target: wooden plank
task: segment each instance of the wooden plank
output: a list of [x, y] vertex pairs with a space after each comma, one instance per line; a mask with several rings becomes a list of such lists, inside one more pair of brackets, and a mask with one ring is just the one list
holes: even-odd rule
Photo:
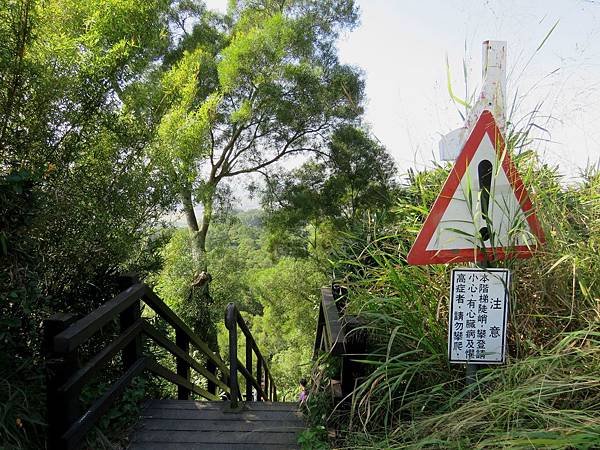
[[[176, 340], [174, 349], [177, 349], [177, 353], [182, 355], [176, 357], [176, 374], [189, 381], [190, 381], [190, 369], [192, 365], [199, 367], [202, 371], [206, 370], [189, 355], [189, 343], [190, 341], [187, 335], [180, 329], [176, 329]], [[183, 400], [189, 400], [190, 396], [190, 391], [186, 388], [178, 385], [178, 399]], [[168, 339], [167, 342], [172, 343]]]
[[334, 300], [331, 288], [322, 288], [322, 304], [328, 340], [331, 346], [330, 353], [334, 355], [338, 355], [345, 352], [345, 336], [343, 332], [341, 320]]
[[[142, 355], [142, 342], [141, 337], [138, 332], [130, 343], [128, 343], [122, 351], [122, 358], [123, 370], [125, 371], [135, 363]], [[139, 300], [136, 300], [133, 304], [120, 313], [119, 317], [120, 333], [123, 333], [127, 330], [139, 320], [141, 319], [141, 304]]]
[[83, 367], [73, 374], [65, 384], [58, 389], [64, 395], [66, 394], [71, 395], [80, 391], [84, 384], [92, 378], [105, 364], [138, 335], [142, 327], [142, 321], [138, 320], [117, 338], [85, 364]]
[[[175, 356], [184, 360], [199, 373], [220, 387], [225, 392], [229, 393], [229, 387], [210, 372], [192, 357], [192, 356], [185, 352], [176, 345], [165, 335], [147, 322], [144, 322], [143, 327], [143, 331], [158, 344]], [[207, 397], [213, 399], [219, 399], [214, 393], [212, 397]]]
[[287, 411], [257, 411], [231, 412], [231, 413], [215, 410], [205, 410], [201, 412], [194, 410], [164, 409], [148, 409], [143, 411], [141, 415], [142, 419], [151, 418], [158, 419], [195, 420], [215, 420], [234, 421], [238, 420], [259, 421], [282, 421], [293, 420], [300, 417], [298, 413]]
[[[228, 402], [218, 401], [198, 401], [190, 400], [186, 401], [170, 399], [162, 400], [150, 400], [146, 402], [145, 407], [149, 408], [184, 409], [192, 409], [202, 411], [209, 409], [215, 409], [224, 411], [228, 409]], [[271, 411], [278, 410], [282, 410], [295, 412], [299, 412], [298, 403], [294, 402], [242, 402], [241, 406], [243, 410], [267, 410]]]
[[230, 403], [233, 408], [237, 407], [238, 403], [238, 400], [242, 400], [240, 394], [238, 379], [237, 337], [237, 325], [236, 318], [237, 310], [233, 303], [229, 303], [226, 308], [225, 319], [225, 324], [228, 331], [229, 355], [229, 367]]
[[140, 426], [141, 431], [149, 430], [160, 431], [217, 431], [240, 432], [297, 432], [306, 428], [301, 419], [277, 421], [257, 421], [245, 420], [227, 421], [214, 419], [208, 420], [190, 420], [164, 419], [146, 418]]
[[[249, 444], [238, 443], [234, 444], [226, 443], [214, 443], [207, 447], [203, 447], [212, 450], [299, 450], [299, 444], [270, 444], [264, 443], [259, 446], [255, 443]], [[139, 442], [134, 442], [127, 448], [130, 450], [200, 450], [199, 447], [185, 443], [159, 442], [161, 443]]]
[[45, 355], [46, 400], [47, 434], [47, 448], [60, 448], [61, 442], [61, 437], [64, 433], [80, 415], [80, 404], [78, 396], [70, 396], [66, 397], [59, 392], [59, 387], [65, 383], [78, 368], [78, 351], [68, 353], [56, 354], [53, 350], [53, 343], [54, 337], [62, 332], [76, 321], [73, 314], [58, 313], [43, 321], [43, 351]]
[[98, 331], [105, 325], [130, 306], [146, 292], [146, 286], [142, 284], [137, 284], [132, 286], [72, 325], [54, 338], [54, 349], [58, 352], [67, 352], [72, 351], [88, 339]]
[[319, 306], [319, 312], [316, 331], [315, 342], [313, 350], [313, 360], [316, 359], [320, 350], [323, 350], [322, 345], [322, 340], [324, 325], [325, 327], [324, 320], [323, 306], [322, 302]]
[[219, 400], [218, 396], [212, 394], [189, 381], [170, 370], [164, 367], [155, 361], [152, 360], [148, 362], [148, 367], [151, 372], [178, 386], [181, 386], [209, 400]]
[[171, 399], [163, 399], [161, 400], [149, 400], [144, 403], [144, 409], [157, 409], [161, 408], [168, 409], [190, 409], [202, 411], [207, 409], [222, 410], [229, 404], [225, 401], [203, 401], [187, 400], [187, 401]]
[[150, 360], [148, 363], [148, 369], [155, 374], [174, 384], [181, 386], [205, 398], [212, 400], [218, 400], [219, 397], [208, 392], [168, 369], [162, 366], [155, 361]]
[[248, 327], [236, 306], [234, 304], [234, 308], [236, 316], [236, 320], [237, 324], [240, 328], [244, 334], [247, 340], [250, 344], [259, 359], [261, 359], [266, 366], [266, 360], [262, 355]]
[[131, 441], [129, 450], [194, 450], [198, 449], [223, 450], [277, 450], [298, 449], [297, 439], [301, 431], [305, 429], [304, 420], [295, 403], [248, 402], [240, 404], [241, 408], [234, 410], [228, 409], [229, 402], [205, 402], [162, 400], [154, 400], [147, 403], [142, 415], [142, 419]]
[[145, 430], [135, 435], [134, 442], [163, 442], [180, 443], [197, 444], [230, 443], [228, 444], [246, 443], [261, 444], [265, 443], [272, 444], [296, 444], [297, 440], [297, 433], [283, 432], [256, 432], [236, 433], [224, 431], [179, 431], [175, 433], [168, 431], [157, 431]]
[[250, 378], [246, 378], [246, 396], [245, 401], [253, 401], [253, 385], [252, 381], [256, 382], [252, 374], [252, 366], [253, 368], [252, 359], [252, 348], [250, 344], [249, 346], [248, 338], [246, 338], [246, 355], [245, 368], [248, 368], [248, 373], [250, 374]]
[[[217, 372], [217, 368], [215, 363], [209, 358], [207, 358], [206, 363], [206, 370], [210, 373], [216, 376]], [[208, 378], [207, 388], [210, 393], [215, 394], [216, 394], [216, 384], [209, 379]]]

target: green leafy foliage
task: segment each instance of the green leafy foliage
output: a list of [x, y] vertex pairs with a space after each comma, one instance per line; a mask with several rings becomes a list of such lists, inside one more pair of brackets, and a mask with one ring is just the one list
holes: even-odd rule
[[115, 274], [121, 270], [153, 271], [157, 260], [152, 250], [159, 239], [153, 229], [170, 200], [163, 188], [158, 175], [145, 156], [153, 125], [128, 106], [142, 73], [167, 44], [166, 1], [150, 1], [140, 5], [127, 1], [11, 0], [0, 4], [0, 34], [3, 44], [0, 51], [0, 338], [0, 403], [3, 409], [0, 421], [0, 442], [15, 448], [43, 448], [44, 423], [43, 362], [40, 347], [42, 320], [57, 311], [85, 314], [115, 294]]
[[322, 426], [318, 426], [307, 429], [301, 432], [298, 438], [298, 444], [300, 444], [302, 450], [327, 450], [331, 448], [327, 442], [327, 433], [326, 429]]
[[271, 250], [291, 254], [301, 254], [301, 247], [307, 247], [302, 241], [294, 240], [293, 236], [304, 236], [312, 246], [313, 255], [318, 256], [318, 252], [325, 252], [324, 260], [328, 250], [339, 245], [339, 234], [360, 226], [372, 216], [389, 210], [398, 192], [395, 176], [395, 166], [391, 157], [382, 146], [373, 140], [365, 130], [351, 126], [340, 126], [331, 137], [327, 152], [311, 159], [298, 168], [288, 173], [274, 174], [269, 180], [262, 197], [263, 206], [270, 212], [268, 223], [271, 234]]
[[[164, 61], [161, 89], [164, 94], [163, 112], [152, 158], [169, 179], [172, 192], [180, 196], [193, 238], [193, 251], [202, 271], [205, 267], [206, 239], [213, 215], [215, 199], [224, 180], [246, 173], [264, 172], [289, 155], [318, 150], [325, 144], [324, 137], [328, 136], [337, 124], [354, 120], [360, 115], [363, 85], [357, 69], [338, 63], [334, 43], [342, 29], [352, 26], [357, 19], [353, 0], [333, 0], [325, 2], [310, 1], [272, 2], [232, 2], [227, 13], [222, 16], [188, 4], [170, 9], [175, 21], [181, 26], [183, 35]], [[198, 220], [193, 209], [195, 202], [203, 205], [202, 219]], [[193, 21], [193, 26], [185, 28], [186, 19]]]
[[[311, 259], [282, 258], [274, 261], [266, 249], [265, 230], [259, 212], [253, 211], [236, 214], [226, 222], [216, 222], [210, 235], [207, 257], [214, 277], [211, 287], [212, 304], [206, 305], [203, 298], [194, 296], [192, 289], [185, 281], [194, 269], [189, 232], [182, 229], [177, 230], [163, 251], [164, 266], [161, 272], [153, 276], [151, 280], [160, 296], [216, 348], [220, 348], [223, 357], [227, 357], [228, 339], [223, 324], [223, 312], [228, 302], [234, 302], [242, 312], [262, 353], [268, 361], [278, 388], [279, 397], [294, 401], [298, 393], [298, 380], [310, 373], [310, 364], [319, 300], [319, 288], [327, 281], [322, 271]], [[246, 352], [241, 339], [239, 352]], [[218, 333], [218, 341], [216, 334], [207, 334], [211, 329]]]
[[353, 432], [346, 435], [346, 445], [355, 448], [521, 448], [533, 445], [550, 448], [589, 447], [598, 436], [598, 402], [600, 390], [596, 373], [598, 365], [598, 285], [593, 279], [597, 270], [597, 241], [599, 180], [597, 170], [588, 172], [580, 184], [564, 187], [553, 169], [538, 164], [529, 152], [516, 157], [516, 162], [534, 196], [534, 203], [547, 236], [547, 242], [534, 258], [526, 260], [508, 260], [499, 264], [512, 269], [513, 277], [510, 329], [508, 338], [509, 360], [506, 366], [479, 370], [477, 382], [465, 388], [463, 367], [447, 364], [447, 308], [450, 266], [406, 266], [405, 256], [447, 172], [443, 169], [415, 174], [398, 200], [395, 223], [376, 228], [367, 242], [360, 237], [344, 247], [348, 251], [338, 261], [350, 290], [347, 309], [365, 319], [372, 352], [358, 359], [372, 370], [354, 392], [350, 428]]
[[290, 400], [296, 400], [299, 391], [298, 386], [299, 380], [310, 372], [310, 361], [314, 344], [314, 333], [320, 300], [318, 289], [326, 283], [326, 279], [319, 267], [315, 264], [314, 260], [283, 258], [271, 267], [260, 270], [251, 270], [248, 274], [249, 285], [256, 301], [262, 305], [262, 314], [248, 318], [258, 346], [270, 355], [270, 362], [274, 377], [277, 381], [281, 397]]

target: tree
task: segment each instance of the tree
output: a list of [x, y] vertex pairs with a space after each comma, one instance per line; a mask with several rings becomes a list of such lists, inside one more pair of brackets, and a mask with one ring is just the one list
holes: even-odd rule
[[317, 249], [316, 243], [318, 228], [327, 223], [332, 231], [348, 230], [352, 225], [362, 221], [365, 215], [388, 210], [393, 205], [398, 191], [395, 179], [396, 170], [393, 160], [383, 147], [370, 137], [366, 130], [348, 125], [344, 125], [335, 130], [328, 145], [328, 151], [312, 158], [297, 169], [287, 173], [281, 173], [270, 177], [262, 197], [263, 204], [270, 214], [269, 223], [273, 246], [284, 245], [287, 252], [298, 253], [297, 243], [305, 247], [305, 241], [299, 241], [292, 238], [299, 235], [309, 238], [306, 231], [309, 224], [313, 232], [312, 248]]
[[[287, 156], [320, 149], [331, 130], [340, 123], [354, 119], [360, 114], [363, 83], [356, 69], [339, 64], [334, 43], [341, 30], [353, 26], [358, 18], [353, 0], [292, 0], [286, 1], [264, 0], [230, 1], [228, 13], [221, 17], [187, 1], [176, 11], [183, 36], [177, 47], [164, 60], [168, 66], [162, 82], [167, 107], [159, 128], [155, 157], [162, 165], [181, 200], [193, 242], [194, 252], [200, 262], [206, 251], [206, 237], [212, 219], [215, 196], [224, 180], [254, 172], [264, 172]], [[193, 209], [197, 201], [204, 207], [200, 222]], [[190, 32], [185, 19], [191, 15], [196, 22]]]
[[[0, 183], [0, 334], [2, 341], [0, 356], [0, 402], [3, 412], [0, 422], [0, 442], [11, 448], [43, 448], [40, 411], [44, 411], [40, 353], [41, 321], [57, 311], [86, 314], [116, 293], [110, 289], [117, 271], [147, 269], [155, 260], [144, 250], [151, 234], [156, 243], [153, 227], [170, 201], [146, 155], [147, 146], [151, 142], [153, 125], [141, 111], [144, 75], [168, 46], [168, 0], [149, 0], [141, 3], [131, 0], [10, 0], [0, 2]], [[14, 420], [22, 417], [22, 429]]]

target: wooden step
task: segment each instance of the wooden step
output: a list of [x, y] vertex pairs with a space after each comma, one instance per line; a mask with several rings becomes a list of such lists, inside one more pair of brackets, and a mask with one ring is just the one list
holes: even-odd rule
[[171, 450], [190, 449], [239, 450], [276, 450], [298, 449], [297, 439], [300, 432], [305, 429], [304, 421], [295, 403], [271, 402], [250, 402], [241, 404], [239, 409], [231, 410], [228, 402], [205, 402], [170, 400], [154, 400], [147, 403], [141, 415], [140, 422], [132, 437], [129, 450]]

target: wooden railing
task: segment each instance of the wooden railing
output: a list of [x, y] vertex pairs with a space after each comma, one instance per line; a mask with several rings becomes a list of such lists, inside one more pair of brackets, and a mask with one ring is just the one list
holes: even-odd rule
[[331, 287], [325, 287], [321, 289], [321, 302], [319, 311], [313, 357], [316, 357], [320, 350], [334, 355], [341, 355], [345, 353], [346, 349], [346, 336], [343, 330], [343, 321], [335, 301], [333, 291]]
[[[235, 304], [229, 303], [226, 310], [225, 319], [226, 326], [229, 331], [229, 359], [231, 395], [230, 396], [231, 405], [233, 408], [237, 407], [238, 400], [242, 400], [238, 379], [238, 374], [242, 375], [245, 381], [245, 393], [246, 401], [253, 401], [253, 388], [256, 392], [256, 398], [258, 401], [263, 400], [270, 400], [277, 401], [277, 390], [268, 365], [261, 353], [247, 326]], [[240, 361], [237, 354], [238, 338], [238, 326], [245, 337], [245, 364]], [[255, 355], [256, 367], [253, 366], [253, 354]]]
[[[147, 370], [176, 385], [178, 389], [178, 399], [189, 400], [191, 392], [207, 400], [220, 400], [217, 390], [229, 397], [235, 405], [241, 399], [237, 377], [239, 371], [246, 379], [246, 401], [253, 401], [252, 387], [257, 391], [257, 400], [276, 399], [276, 390], [268, 366], [234, 304], [228, 305], [226, 323], [230, 333], [230, 367], [214, 352], [146, 285], [137, 283], [77, 322], [70, 314], [56, 314], [44, 322], [44, 342], [47, 355], [47, 390], [48, 450], [76, 449], [80, 446], [86, 434], [117, 399], [135, 377]], [[122, 373], [112, 386], [86, 410], [82, 411], [80, 395], [84, 386], [110, 362], [119, 352], [123, 363]], [[102, 330], [114, 324], [117, 320], [120, 334], [79, 368], [80, 349]], [[150, 352], [144, 353], [144, 336], [149, 338], [176, 358], [176, 372], [160, 364]], [[141, 303], [149, 307], [175, 331], [175, 342], [166, 334], [159, 330], [141, 315]], [[246, 337], [246, 366], [242, 365], [237, 358], [237, 325]], [[193, 382], [190, 376], [191, 369], [204, 378], [207, 384], [201, 387]], [[201, 362], [191, 355], [190, 346], [194, 347], [206, 362]], [[252, 351], [256, 354], [257, 370], [255, 379], [252, 373]], [[264, 387], [259, 384], [264, 372]]]
[[321, 289], [321, 300], [314, 347], [313, 359], [317, 358], [321, 352], [340, 359], [340, 370], [336, 376], [339, 388], [332, 387], [334, 396], [346, 398], [354, 389], [355, 381], [363, 375], [368, 368], [361, 364], [358, 360], [362, 359], [366, 351], [366, 334], [362, 331], [363, 325], [357, 317], [343, 313], [347, 293], [344, 288], [335, 285], [331, 287], [325, 287]]

